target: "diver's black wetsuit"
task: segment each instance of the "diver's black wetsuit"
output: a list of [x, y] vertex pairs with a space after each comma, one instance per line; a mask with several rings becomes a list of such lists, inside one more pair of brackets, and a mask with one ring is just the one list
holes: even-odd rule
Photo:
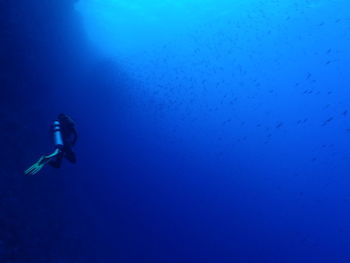
[[63, 142], [63, 147], [59, 149], [61, 150], [59, 154], [52, 160], [48, 163], [53, 167], [56, 168], [60, 168], [62, 161], [63, 157], [64, 157], [69, 161], [72, 163], [76, 163], [76, 156], [72, 149], [73, 146], [75, 145], [78, 138], [77, 132], [76, 130], [74, 121], [69, 117], [63, 114], [58, 115], [58, 120], [60, 124], [60, 128], [62, 136]]

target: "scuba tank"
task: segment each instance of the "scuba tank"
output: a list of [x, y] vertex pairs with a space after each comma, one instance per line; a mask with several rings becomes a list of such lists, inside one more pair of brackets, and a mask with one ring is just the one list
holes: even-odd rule
[[63, 148], [64, 144], [62, 136], [61, 127], [61, 126], [60, 122], [56, 120], [53, 125], [54, 142], [55, 146], [60, 149]]

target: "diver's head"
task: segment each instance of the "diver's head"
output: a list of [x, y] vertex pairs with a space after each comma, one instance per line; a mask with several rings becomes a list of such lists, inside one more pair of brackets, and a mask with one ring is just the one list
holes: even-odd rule
[[74, 124], [74, 122], [68, 115], [61, 113], [60, 113], [57, 118], [58, 118], [58, 120], [62, 123], [69, 123]]
[[57, 117], [59, 121], [64, 121], [68, 119], [69, 118], [66, 114], [60, 113]]

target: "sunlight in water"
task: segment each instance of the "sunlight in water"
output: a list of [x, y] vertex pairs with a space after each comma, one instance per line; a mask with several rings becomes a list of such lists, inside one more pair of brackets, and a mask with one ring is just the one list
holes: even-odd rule
[[118, 0], [81, 0], [77, 3], [76, 8], [81, 15], [83, 19], [86, 30], [91, 40], [101, 49], [108, 52], [117, 49], [121, 52], [138, 49], [142, 46], [149, 46], [172, 39], [174, 35], [183, 35], [192, 32], [205, 23], [211, 20], [213, 26], [219, 18], [238, 15], [246, 8], [252, 8], [253, 3], [258, 3], [258, 0], [235, 1], [221, 0], [190, 0], [186, 1], [154, 0], [138, 0], [134, 1]]

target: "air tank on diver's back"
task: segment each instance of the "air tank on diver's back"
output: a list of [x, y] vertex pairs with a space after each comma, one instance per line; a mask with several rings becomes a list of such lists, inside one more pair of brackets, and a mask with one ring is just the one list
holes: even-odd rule
[[54, 121], [53, 127], [54, 143], [57, 148], [62, 149], [64, 145], [62, 135], [61, 129], [61, 125], [59, 121], [55, 120], [57, 121]]

